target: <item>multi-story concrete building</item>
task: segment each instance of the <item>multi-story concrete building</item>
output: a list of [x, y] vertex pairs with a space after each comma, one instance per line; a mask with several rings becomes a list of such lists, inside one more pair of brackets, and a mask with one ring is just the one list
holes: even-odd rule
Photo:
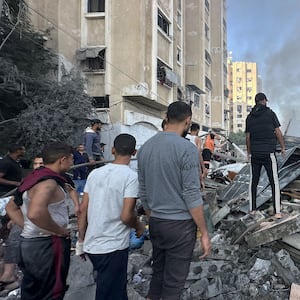
[[255, 96], [257, 92], [258, 76], [257, 71], [257, 67], [256, 63], [252, 62], [233, 62], [229, 59], [228, 65], [229, 71], [229, 75], [228, 77], [229, 81], [228, 86], [230, 90], [229, 96], [230, 98], [230, 109], [231, 119], [230, 126], [232, 132], [245, 131], [245, 121], [247, 116], [251, 110], [255, 103]]
[[[94, 98], [94, 103], [100, 118], [109, 125], [104, 126], [103, 139], [110, 145], [114, 136], [120, 132], [134, 133], [139, 146], [159, 129], [167, 107], [172, 101], [181, 100], [192, 105], [195, 121], [208, 128], [212, 125], [212, 109], [217, 110], [217, 106], [211, 104], [212, 91], [215, 85], [218, 96], [224, 89], [224, 80], [214, 82], [212, 76], [211, 40], [210, 34], [214, 32], [215, 23], [211, 20], [213, 7], [208, 0], [203, 1], [195, 0], [132, 0], [128, 1], [104, 0], [83, 0], [79, 1], [63, 0], [45, 0], [39, 1], [27, 0], [34, 24], [39, 30], [48, 33], [47, 46], [54, 49], [59, 53], [59, 66], [68, 71], [72, 69], [79, 70], [87, 82], [86, 87], [87, 93]], [[226, 22], [224, 12], [225, 0], [214, 0], [219, 3], [215, 9], [219, 10], [217, 24], [223, 28], [217, 30], [223, 34], [220, 42], [222, 56], [226, 47], [224, 26]], [[222, 73], [220, 77], [224, 76], [223, 60], [215, 60], [214, 74]], [[223, 113], [215, 114], [224, 117], [223, 91], [222, 100], [218, 103]], [[213, 122], [220, 127], [224, 126], [223, 120]]]
[[224, 131], [225, 135], [229, 133], [229, 106], [228, 99], [227, 76], [227, 32], [226, 9], [226, 2], [222, 0], [212, 0], [211, 2], [212, 10], [211, 8], [212, 14], [211, 19], [213, 24], [211, 32], [211, 50], [212, 64], [211, 79], [213, 87], [211, 94], [211, 127]]

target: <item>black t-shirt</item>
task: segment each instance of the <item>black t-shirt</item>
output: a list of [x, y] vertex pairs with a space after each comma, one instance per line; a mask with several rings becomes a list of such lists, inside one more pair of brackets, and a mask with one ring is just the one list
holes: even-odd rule
[[256, 104], [253, 108], [251, 112], [247, 117], [246, 122], [246, 128], [245, 132], [250, 133], [250, 137], [251, 153], [258, 153], [265, 154], [274, 153], [276, 149], [277, 139], [275, 132], [275, 129], [280, 127], [279, 121], [276, 115], [272, 110], [265, 106], [261, 104]]
[[[0, 173], [4, 174], [3, 178], [8, 180], [21, 182], [22, 178], [22, 169], [18, 162], [14, 161], [8, 154], [7, 156], [0, 160]], [[0, 196], [3, 195], [17, 187], [14, 185], [12, 185], [0, 184]]]

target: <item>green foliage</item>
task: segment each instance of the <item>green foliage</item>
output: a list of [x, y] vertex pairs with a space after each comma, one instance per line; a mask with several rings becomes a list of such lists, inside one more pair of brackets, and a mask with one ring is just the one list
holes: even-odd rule
[[241, 131], [239, 131], [235, 133], [230, 133], [229, 137], [232, 142], [239, 146], [246, 145], [245, 138], [245, 134], [244, 132], [240, 130]]
[[67, 74], [61, 82], [57, 82], [58, 57], [44, 46], [45, 39], [42, 34], [33, 31], [27, 17], [25, 5], [23, 1], [10, 0], [6, 1], [0, 21], [0, 130], [0, 154], [4, 154], [7, 149], [7, 145], [13, 143], [23, 143], [27, 150], [28, 159], [40, 151], [44, 144], [52, 140], [62, 140], [74, 145], [81, 141], [83, 131], [87, 125], [87, 118], [92, 112], [92, 99], [84, 91], [84, 83], [81, 78]]
[[18, 119], [19, 126], [18, 131], [19, 140], [26, 146], [31, 156], [39, 152], [45, 143], [55, 140], [62, 140], [74, 146], [82, 140], [82, 135], [84, 130], [88, 124], [87, 119], [88, 113], [92, 111], [92, 101], [83, 91], [83, 81], [79, 78], [71, 78], [62, 82], [52, 82], [48, 94], [37, 94], [28, 105], [28, 107], [19, 114]]

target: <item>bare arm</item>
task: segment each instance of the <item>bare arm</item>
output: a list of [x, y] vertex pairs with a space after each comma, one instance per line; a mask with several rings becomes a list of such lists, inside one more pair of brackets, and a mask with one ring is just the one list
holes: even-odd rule
[[135, 198], [124, 198], [123, 205], [123, 207], [120, 218], [123, 223], [128, 226], [135, 229], [136, 231], [137, 236], [141, 236], [143, 234], [144, 230], [144, 225], [139, 221], [135, 212], [135, 208], [136, 200]]
[[66, 184], [66, 187], [71, 199], [72, 199], [74, 206], [75, 215], [78, 215], [80, 212], [79, 204], [79, 200], [78, 195], [76, 189], [71, 186], [70, 184]]
[[52, 218], [49, 212], [48, 207], [49, 204], [52, 203], [54, 197], [57, 196], [57, 192], [58, 186], [54, 180], [50, 179], [39, 183], [29, 190], [29, 194], [30, 200], [28, 207], [27, 216], [29, 220], [41, 228], [59, 236], [69, 236], [69, 231], [65, 228], [58, 225]]
[[200, 205], [200, 206], [193, 208], [192, 208], [189, 210], [192, 216], [194, 221], [199, 229], [201, 233], [201, 242], [204, 253], [200, 258], [200, 259], [204, 258], [209, 255], [211, 248], [210, 238], [208, 233], [205, 221], [203, 205]]
[[88, 223], [87, 220], [87, 214], [89, 202], [89, 197], [88, 193], [84, 193], [82, 203], [81, 201], [80, 208], [80, 213], [78, 217], [78, 240], [79, 242], [83, 242], [85, 235]]
[[24, 226], [24, 218], [21, 210], [20, 207], [15, 204], [13, 196], [9, 201], [6, 207], [6, 211], [11, 220], [16, 224], [23, 228]]
[[285, 153], [285, 145], [283, 136], [281, 131], [280, 128], [275, 128], [275, 133], [277, 138], [279, 142], [281, 147], [281, 152], [283, 156]]

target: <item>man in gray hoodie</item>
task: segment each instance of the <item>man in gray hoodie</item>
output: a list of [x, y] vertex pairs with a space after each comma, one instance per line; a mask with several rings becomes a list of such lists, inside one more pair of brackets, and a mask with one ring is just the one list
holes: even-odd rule
[[89, 160], [90, 163], [95, 164], [95, 162], [100, 160], [101, 154], [101, 152], [102, 154], [100, 142], [101, 144], [101, 137], [100, 133], [101, 129], [103, 123], [98, 119], [92, 119], [91, 122], [91, 126], [89, 127], [85, 130], [83, 143], [85, 147], [85, 150], [88, 156]]
[[147, 141], [138, 151], [137, 157], [138, 161], [139, 195], [145, 210], [150, 217], [149, 224], [150, 236], [153, 248], [153, 271], [148, 298], [152, 300], [160, 299], [179, 300], [181, 296], [189, 269], [196, 238], [197, 226], [201, 233], [201, 244], [203, 248], [202, 259], [209, 254], [211, 246], [209, 237], [205, 222], [203, 208], [203, 202], [200, 191], [199, 171], [200, 167], [198, 149], [184, 137], [190, 128], [192, 112], [190, 106], [183, 102], [178, 101], [169, 105], [167, 113], [167, 126], [164, 131], [158, 133]]

